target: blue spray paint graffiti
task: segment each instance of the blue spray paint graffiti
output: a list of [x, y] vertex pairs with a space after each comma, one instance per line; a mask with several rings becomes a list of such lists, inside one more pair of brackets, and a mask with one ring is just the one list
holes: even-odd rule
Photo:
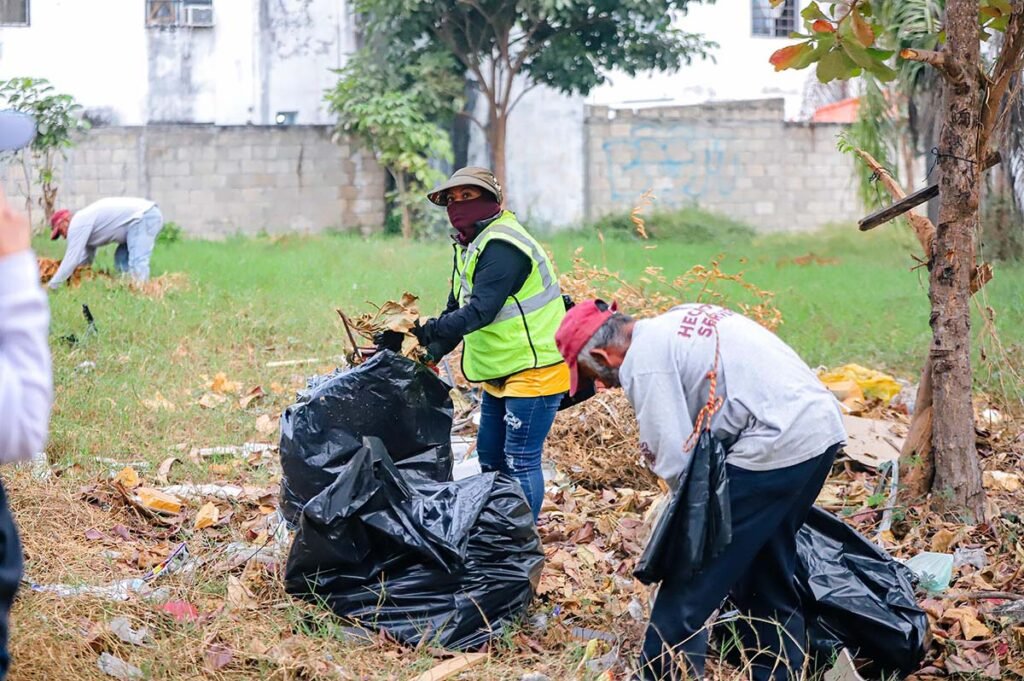
[[631, 125], [629, 136], [606, 140], [603, 145], [604, 159], [613, 204], [630, 205], [644, 190], [653, 189], [662, 205], [676, 206], [727, 198], [736, 191], [736, 179], [740, 172], [740, 158], [732, 144], [731, 130], [711, 130], [685, 123], [665, 122], [661, 123], [636, 123]]

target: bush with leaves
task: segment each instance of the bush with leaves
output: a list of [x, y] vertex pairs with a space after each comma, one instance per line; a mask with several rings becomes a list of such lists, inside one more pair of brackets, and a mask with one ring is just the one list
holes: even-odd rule
[[506, 185], [506, 135], [509, 116], [526, 93], [541, 84], [567, 94], [586, 94], [606, 81], [610, 71], [618, 70], [630, 75], [645, 71], [674, 71], [715, 46], [700, 36], [680, 30], [674, 21], [700, 0], [620, 0], [596, 3], [579, 0], [356, 0], [355, 7], [365, 21], [367, 34], [390, 36], [395, 44], [404, 46], [439, 45], [470, 74], [488, 107], [485, 120], [472, 119], [487, 137], [494, 171], [502, 185]]
[[399, 218], [403, 236], [410, 237], [434, 215], [425, 212], [423, 194], [444, 176], [433, 164], [439, 162], [450, 163], [453, 155], [449, 135], [438, 125], [452, 116], [460, 104], [464, 82], [443, 54], [411, 51], [404, 61], [397, 61], [391, 47], [375, 48], [371, 46], [356, 54], [344, 68], [334, 71], [340, 76], [337, 85], [326, 92], [325, 98], [331, 111], [338, 116], [337, 134], [351, 136], [358, 144], [371, 151], [391, 176], [395, 189], [389, 197]]
[[11, 109], [33, 115], [37, 124], [37, 134], [32, 144], [22, 152], [22, 164], [25, 174], [28, 210], [31, 219], [31, 198], [32, 178], [30, 174], [26, 154], [31, 154], [36, 168], [36, 180], [43, 192], [38, 204], [43, 208], [45, 221], [48, 222], [55, 209], [58, 191], [57, 162], [66, 158], [66, 151], [75, 144], [75, 133], [87, 130], [91, 126], [79, 115], [82, 108], [71, 95], [58, 93], [48, 80], [23, 77], [0, 81], [0, 95]]

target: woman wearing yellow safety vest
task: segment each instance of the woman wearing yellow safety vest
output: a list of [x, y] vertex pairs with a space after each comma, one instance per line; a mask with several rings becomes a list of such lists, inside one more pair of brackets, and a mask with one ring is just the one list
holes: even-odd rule
[[502, 209], [502, 188], [491, 171], [483, 168], [470, 167], [461, 169], [428, 196], [435, 205], [445, 206], [455, 231], [452, 286], [445, 312], [414, 331], [430, 356], [440, 358], [463, 342], [462, 370], [467, 379], [484, 386], [477, 450], [483, 471], [505, 471], [519, 481], [536, 519], [543, 501], [544, 483], [541, 465], [542, 446], [569, 385], [569, 372], [556, 346], [554, 336], [565, 314], [565, 305], [552, 264], [540, 244], [521, 226], [512, 212]]

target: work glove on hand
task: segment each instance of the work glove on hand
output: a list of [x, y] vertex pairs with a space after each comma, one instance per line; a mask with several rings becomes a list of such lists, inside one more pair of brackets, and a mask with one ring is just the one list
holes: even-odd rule
[[378, 333], [373, 339], [374, 343], [378, 349], [385, 350], [389, 350], [397, 354], [401, 354], [404, 338], [404, 334], [391, 330]]
[[421, 326], [418, 319], [410, 332], [417, 338], [421, 346], [425, 348], [433, 341], [433, 329], [436, 322], [436, 318], [430, 318]]

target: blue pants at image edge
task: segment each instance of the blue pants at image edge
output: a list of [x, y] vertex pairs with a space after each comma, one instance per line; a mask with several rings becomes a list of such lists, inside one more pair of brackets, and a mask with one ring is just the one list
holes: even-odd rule
[[10, 662], [8, 647], [9, 615], [22, 576], [23, 568], [22, 549], [14, 521], [7, 504], [6, 492], [0, 484], [0, 543], [2, 547], [0, 554], [0, 680], [6, 677]]
[[[745, 617], [734, 625], [745, 651], [749, 677], [755, 681], [788, 681], [799, 677], [804, 663], [805, 625], [793, 577], [796, 564], [796, 534], [805, 521], [831, 469], [832, 463], [841, 445], [834, 445], [815, 458], [793, 466], [769, 471], [750, 471], [727, 465], [732, 519], [732, 539], [727, 549], [690, 580], [667, 578], [660, 584], [643, 646], [641, 665], [644, 679], [702, 679], [708, 651], [707, 620], [727, 596]], [[682, 658], [690, 665], [689, 675], [680, 667]]]

